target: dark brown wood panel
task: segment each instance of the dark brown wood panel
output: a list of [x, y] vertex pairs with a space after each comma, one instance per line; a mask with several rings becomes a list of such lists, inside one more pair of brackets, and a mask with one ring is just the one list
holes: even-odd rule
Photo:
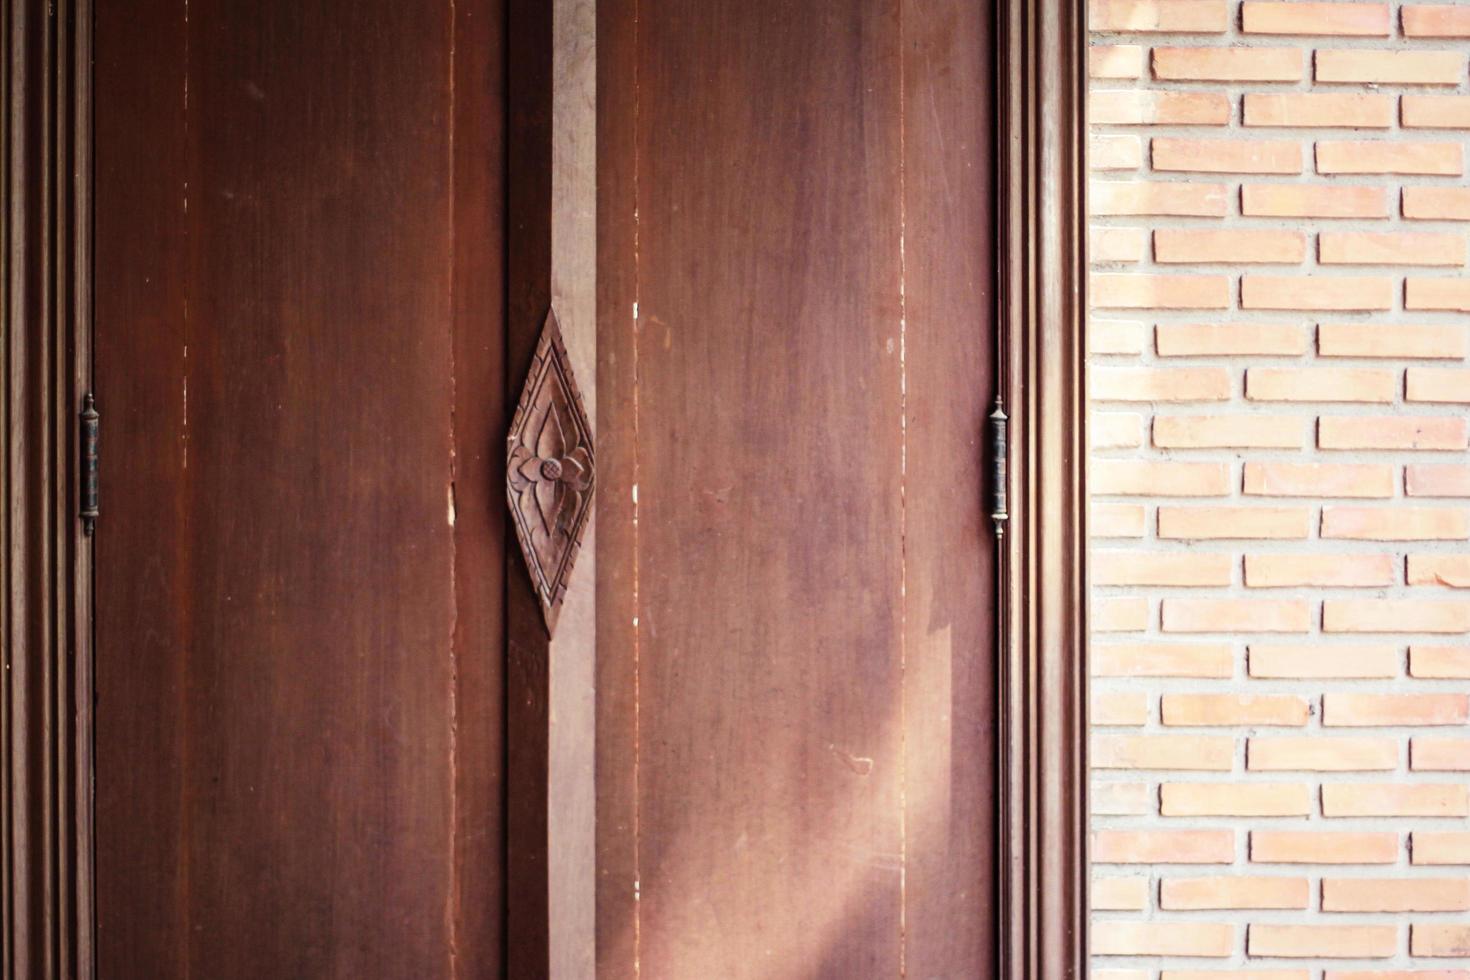
[[904, 6], [904, 259], [906, 404], [905, 549], [906, 964], [908, 977], [988, 977], [995, 953], [993, 854], [995, 846], [996, 663], [993, 540], [985, 494], [985, 422], [995, 395], [994, 253], [990, 26], [995, 13], [989, 0], [940, 0]]
[[[985, 159], [937, 165], [903, 153], [904, 26], [898, 2], [688, 5], [641, 2], [632, 42], [619, 17], [604, 17], [603, 175], [604, 425], [636, 439], [635, 459], [604, 459], [608, 481], [636, 498], [634, 541], [604, 539], [599, 561], [620, 547], [635, 553], [631, 577], [603, 573], [605, 621], [631, 592], [639, 627], [628, 639], [602, 631], [602, 768], [604, 894], [599, 938], [603, 968], [620, 977], [635, 956], [643, 971], [660, 976], [896, 976], [905, 960], [905, 900], [923, 909], [965, 892], [974, 919], [929, 959], [958, 975], [979, 973], [990, 950], [985, 914], [989, 825], [963, 814], [991, 773], [986, 758], [954, 777], [989, 738], [905, 718], [944, 692], [958, 702], [943, 706], [956, 726], [990, 719], [989, 579], [981, 524], [950, 515], [967, 486], [978, 514], [980, 458], [954, 453], [972, 444], [988, 395], [987, 224]], [[947, 455], [946, 489], [904, 498], [905, 388], [904, 159], [926, 185], [971, 168], [976, 184], [942, 203], [976, 210], [945, 218], [976, 251], [963, 259], [933, 255], [917, 305], [936, 331], [918, 353], [925, 384], [967, 383], [967, 394], [936, 394], [915, 447], [929, 473]], [[930, 39], [910, 83], [951, 75], [923, 104], [942, 103], [940, 127], [958, 115], [962, 86], [983, 83], [986, 22], [951, 15], [932, 26], [969, 33], [948, 47]], [[926, 621], [905, 626], [905, 536], [913, 507], [927, 558], [946, 529], [962, 543], [953, 582], [942, 567], [923, 570]], [[912, 839], [902, 797], [916, 775], [926, 778], [947, 819]], [[905, 895], [903, 871], [915, 844], [925, 849], [919, 891]], [[925, 646], [947, 614], [954, 664]], [[932, 856], [957, 841], [964, 868], [941, 873]], [[613, 408], [609, 386], [636, 387], [633, 410]], [[977, 155], [985, 115], [961, 122]], [[929, 213], [941, 207], [939, 188], [919, 199]], [[907, 678], [908, 656], [924, 656], [923, 672]]]
[[605, 976], [691, 977], [984, 976], [994, 967], [994, 580], [980, 437], [991, 400], [994, 351], [989, 8], [960, 3], [678, 2], [605, 3], [600, 34], [601, 427], [625, 445], [602, 455], [599, 631], [600, 967]]
[[[503, 410], [500, 294], [497, 4], [363, 0], [323, 4], [152, 1], [103, 7], [98, 24], [97, 338], [107, 515], [98, 528], [98, 930], [103, 977], [438, 977], [499, 961], [499, 748], [502, 516], [493, 432]], [[470, 51], [455, 60], [456, 29]]]
[[637, 604], [635, 504], [633, 490], [637, 477], [637, 401], [628, 395], [636, 384], [634, 309], [637, 242], [635, 225], [637, 160], [635, 155], [637, 0], [597, 0], [597, 153], [598, 487], [595, 499], [599, 556], [596, 573], [597, 655], [596, 780], [597, 802], [596, 955], [599, 980], [626, 980], [636, 977], [638, 867], [636, 781], [638, 705]]

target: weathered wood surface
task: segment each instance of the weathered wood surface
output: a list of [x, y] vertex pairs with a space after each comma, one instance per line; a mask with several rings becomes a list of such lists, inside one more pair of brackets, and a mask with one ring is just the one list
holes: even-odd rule
[[100, 975], [113, 979], [186, 977], [452, 977], [499, 960], [500, 575], [504, 527], [501, 462], [483, 441], [503, 432], [502, 355], [496, 93], [499, 17], [495, 4], [372, 0], [323, 4], [146, 1], [102, 6], [98, 18], [97, 331], [106, 517], [97, 527], [98, 921]]
[[897, 1], [693, 4], [639, 0], [604, 0], [600, 41], [601, 430], [620, 446], [601, 456], [599, 747], [599, 975], [681, 977], [985, 975], [992, 960], [993, 603], [979, 436], [992, 391], [990, 118], [986, 107], [990, 11], [957, 2], [917, 8]]

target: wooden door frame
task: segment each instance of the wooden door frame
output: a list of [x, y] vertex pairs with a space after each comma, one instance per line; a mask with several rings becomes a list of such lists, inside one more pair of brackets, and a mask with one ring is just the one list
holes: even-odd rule
[[[0, 539], [6, 558], [1, 624], [6, 668], [0, 678], [0, 859], [0, 977], [92, 978], [91, 552], [78, 520], [78, 414], [91, 377], [91, 0], [0, 0], [9, 42], [0, 66], [4, 125], [4, 426], [0, 430], [7, 513]], [[1085, 402], [1083, 322], [1085, 311], [1085, 16], [1079, 0], [996, 0], [997, 323], [1001, 329], [1001, 390], [1011, 416], [1010, 529], [1001, 561], [1000, 719], [997, 800], [1001, 810], [996, 903], [1000, 918], [1000, 976], [1008, 980], [1058, 980], [1085, 976], [1087, 923]]]

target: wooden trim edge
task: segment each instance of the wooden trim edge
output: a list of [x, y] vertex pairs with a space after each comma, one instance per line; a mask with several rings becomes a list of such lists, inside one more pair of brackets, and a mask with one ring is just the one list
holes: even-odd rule
[[7, 979], [68, 980], [93, 976], [92, 823], [91, 549], [78, 517], [78, 414], [91, 377], [91, 0], [4, 0], [0, 7], [6, 30], [0, 89], [3, 93], [4, 273], [3, 277], [4, 425], [0, 432], [7, 513], [0, 540], [6, 558], [0, 620], [5, 655], [0, 701], [0, 975]]
[[998, 313], [1004, 393], [1012, 415], [1011, 531], [1002, 558], [999, 773], [1001, 808], [999, 845], [1000, 975], [1008, 980], [1055, 980], [1086, 977], [1087, 925], [1086, 593], [1084, 323], [1085, 307], [1085, 13], [1077, 0], [997, 0], [997, 117]]

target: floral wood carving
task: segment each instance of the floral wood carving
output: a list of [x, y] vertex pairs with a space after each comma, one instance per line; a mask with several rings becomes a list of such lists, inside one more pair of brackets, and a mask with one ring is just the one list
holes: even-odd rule
[[595, 470], [591, 429], [561, 336], [555, 310], [549, 311], [511, 426], [507, 450], [507, 496], [522, 554], [540, 601], [549, 634], [553, 632], [590, 512]]

